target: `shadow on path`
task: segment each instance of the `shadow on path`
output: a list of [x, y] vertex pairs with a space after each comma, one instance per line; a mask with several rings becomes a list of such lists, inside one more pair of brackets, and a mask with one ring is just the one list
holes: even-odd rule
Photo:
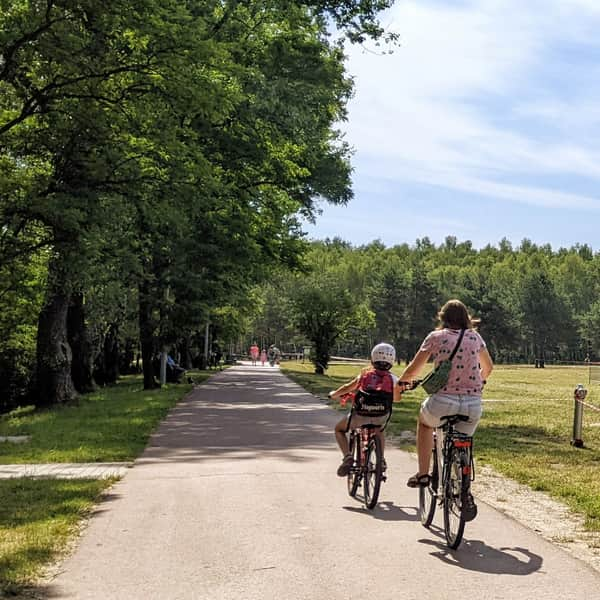
[[[370, 510], [360, 506], [344, 506], [343, 509], [349, 512], [359, 513], [378, 520], [387, 521], [418, 521], [418, 516], [415, 507], [408, 507], [398, 506], [390, 501], [383, 501], [378, 503], [374, 509]], [[405, 511], [408, 508], [410, 512]]]
[[154, 462], [193, 462], [222, 457], [226, 458], [253, 459], [262, 453], [299, 462], [311, 460], [310, 450], [335, 448], [333, 429], [335, 423], [341, 416], [334, 413], [327, 404], [305, 391], [278, 371], [239, 366], [216, 374], [205, 383], [197, 387], [173, 409], [150, 440], [149, 446], [136, 464], [146, 464]]
[[[443, 541], [439, 541], [428, 539], [420, 539], [419, 542], [430, 545], [437, 549], [430, 554], [445, 563], [467, 570], [493, 574], [528, 575], [541, 569], [543, 562], [543, 558], [524, 547], [507, 547], [495, 548], [486, 544], [480, 540], [469, 540], [465, 538], [458, 550], [450, 550]], [[439, 537], [443, 539], [444, 535], [441, 529], [433, 527], [429, 529]]]

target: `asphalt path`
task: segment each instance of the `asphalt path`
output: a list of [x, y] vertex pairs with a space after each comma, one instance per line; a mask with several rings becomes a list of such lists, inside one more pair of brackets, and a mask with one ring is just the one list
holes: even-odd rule
[[169, 414], [134, 467], [114, 486], [94, 514], [70, 557], [61, 565], [58, 574], [40, 590], [46, 598], [89, 600], [183, 599], [216, 600], [340, 600], [374, 598], [379, 600], [454, 599], [459, 598], [516, 600], [528, 597], [559, 600], [574, 595], [590, 599], [600, 597], [600, 576], [595, 571], [520, 524], [480, 502], [477, 520], [467, 524], [463, 543], [456, 552], [446, 549], [438, 513], [430, 530], [423, 528], [416, 515], [417, 493], [405, 486], [406, 478], [416, 470], [414, 457], [387, 444], [388, 480], [382, 487], [379, 506], [369, 512], [347, 494], [346, 482], [335, 474], [341, 456], [333, 438], [333, 426], [340, 415], [282, 375], [276, 367], [238, 366], [220, 372], [195, 389]]

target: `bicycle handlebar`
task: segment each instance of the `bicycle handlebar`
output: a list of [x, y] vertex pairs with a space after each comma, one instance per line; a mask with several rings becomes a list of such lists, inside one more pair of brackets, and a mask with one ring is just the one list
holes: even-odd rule
[[420, 385], [422, 381], [421, 379], [416, 379], [418, 380], [404, 381], [400, 380], [396, 383], [399, 387], [403, 388], [402, 391], [408, 391], [413, 390]]
[[[401, 392], [409, 391], [413, 390], [421, 384], [422, 380], [417, 378], [416, 380], [406, 381], [399, 380], [396, 385], [401, 386]], [[344, 394], [339, 398], [343, 405], [349, 400], [353, 399], [356, 393], [355, 391], [351, 391]], [[328, 392], [328, 398], [332, 399], [333, 392]]]

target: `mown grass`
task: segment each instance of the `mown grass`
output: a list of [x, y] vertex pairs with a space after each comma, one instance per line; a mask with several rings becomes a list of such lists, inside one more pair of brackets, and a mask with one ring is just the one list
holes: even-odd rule
[[[191, 384], [169, 384], [156, 390], [144, 390], [141, 376], [128, 376], [122, 378], [117, 385], [103, 388], [93, 393], [81, 396], [76, 404], [33, 412], [21, 409], [0, 418], [0, 436], [13, 436], [28, 435], [32, 437], [26, 444], [0, 443], [0, 464], [28, 463], [129, 461], [138, 456], [145, 446], [149, 436], [171, 407], [192, 388]], [[197, 372], [192, 377], [198, 382], [208, 377], [211, 373]]]
[[91, 509], [104, 489], [112, 484], [111, 480], [56, 480], [10, 479], [0, 481], [0, 597], [16, 595], [24, 588], [32, 585], [40, 575], [44, 567], [60, 556], [78, 531], [78, 524]]
[[[570, 444], [572, 438], [574, 405], [573, 392], [576, 385], [582, 382], [589, 390], [587, 401], [600, 407], [600, 388], [597, 384], [588, 386], [588, 371], [582, 367], [558, 367], [550, 366], [545, 368], [496, 366], [484, 392], [484, 413], [475, 437], [475, 456], [478, 463], [489, 465], [497, 471], [534, 489], [544, 491], [567, 504], [574, 510], [584, 515], [587, 529], [600, 532], [600, 412], [584, 407], [583, 434], [584, 448], [576, 448]], [[332, 365], [324, 376], [315, 375], [308, 364], [290, 363], [283, 364], [283, 370], [287, 375], [318, 396], [325, 398], [328, 391], [353, 377], [358, 371], [358, 367], [351, 365]], [[403, 394], [403, 402], [395, 406], [389, 429], [391, 434], [415, 430], [419, 406], [426, 394], [420, 389]], [[393, 369], [398, 375], [402, 370], [401, 366]], [[414, 445], [405, 445], [406, 449], [414, 450]]]
[[[122, 379], [118, 384], [81, 397], [76, 404], [39, 411], [23, 408], [0, 418], [0, 436], [30, 435], [30, 440], [26, 444], [0, 443], [0, 464], [31, 463], [132, 461], [143, 451], [150, 435], [167, 413], [191, 388], [191, 384], [168, 385], [156, 390], [143, 390], [141, 376], [130, 376]], [[0, 480], [0, 597], [13, 595], [34, 584], [46, 565], [59, 557], [77, 531], [79, 524], [112, 481], [108, 480], [57, 480], [24, 478]], [[191, 376], [197, 384], [210, 376], [211, 372], [191, 372]]]

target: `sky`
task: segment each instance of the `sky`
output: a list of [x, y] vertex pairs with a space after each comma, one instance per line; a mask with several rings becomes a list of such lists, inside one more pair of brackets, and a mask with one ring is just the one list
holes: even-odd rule
[[382, 25], [400, 35], [400, 43], [389, 56], [371, 45], [348, 47], [347, 71], [355, 80], [355, 93], [348, 107], [348, 120], [339, 126], [355, 152], [352, 158], [354, 199], [344, 208], [321, 203], [316, 225], [304, 224], [309, 239], [340, 238], [359, 246], [377, 239], [389, 246], [428, 237], [436, 245], [453, 235], [460, 242], [470, 240], [476, 248], [497, 244], [505, 237], [516, 247], [526, 238], [537, 244], [550, 244], [554, 250], [584, 243], [600, 252], [600, 34], [600, 0], [397, 0], [393, 8], [381, 15]]

